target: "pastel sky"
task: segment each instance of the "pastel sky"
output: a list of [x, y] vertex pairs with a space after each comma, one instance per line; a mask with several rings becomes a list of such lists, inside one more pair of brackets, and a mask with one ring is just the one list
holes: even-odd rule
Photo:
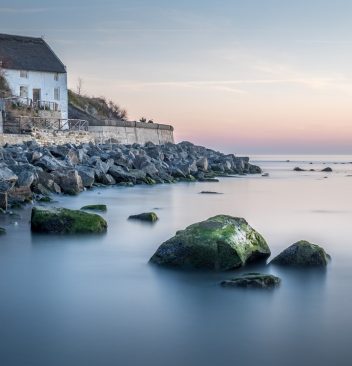
[[235, 153], [352, 153], [352, 1], [348, 0], [160, 0], [100, 0], [53, 1], [31, 0], [0, 0], [0, 32], [44, 37], [67, 66], [70, 87], [75, 88], [78, 77], [83, 78], [83, 91], [91, 95], [108, 97], [127, 109], [131, 120], [144, 116], [158, 122], [174, 124], [177, 141], [187, 140]]

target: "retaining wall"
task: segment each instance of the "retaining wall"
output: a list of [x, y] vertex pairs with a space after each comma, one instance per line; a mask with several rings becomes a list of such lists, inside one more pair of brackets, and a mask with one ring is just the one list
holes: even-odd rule
[[89, 125], [89, 132], [93, 135], [97, 142], [107, 142], [110, 140], [117, 143], [124, 144], [131, 144], [135, 143], [144, 144], [148, 142], [152, 142], [155, 144], [164, 144], [168, 142], [174, 143], [173, 133], [174, 129], [172, 126], [168, 125], [152, 123], [118, 121], [113, 121], [105, 120], [107, 121], [102, 121], [94, 125]]

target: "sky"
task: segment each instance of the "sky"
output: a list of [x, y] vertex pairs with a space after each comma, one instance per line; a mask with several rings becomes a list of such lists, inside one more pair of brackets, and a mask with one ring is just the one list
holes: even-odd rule
[[269, 154], [352, 154], [352, 0], [177, 0], [116, 0], [112, 1], [72, 0], [49, 1], [35, 0], [0, 0], [0, 32], [4, 33], [44, 37], [68, 68], [69, 87], [76, 89], [78, 77], [83, 79], [83, 92], [88, 95], [105, 96], [127, 109], [130, 120], [146, 117], [160, 123], [171, 123], [175, 128], [176, 141], [186, 140], [234, 153]]

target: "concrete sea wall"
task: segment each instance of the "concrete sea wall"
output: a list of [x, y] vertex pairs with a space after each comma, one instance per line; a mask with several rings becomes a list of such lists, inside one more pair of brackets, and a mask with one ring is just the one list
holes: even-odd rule
[[90, 125], [88, 131], [48, 131], [39, 130], [35, 131], [30, 134], [3, 134], [1, 129], [2, 125], [0, 119], [0, 146], [7, 144], [20, 144], [27, 141], [36, 141], [41, 145], [57, 144], [57, 145], [69, 143], [76, 144], [91, 142], [96, 143], [109, 143], [130, 144], [137, 143], [142, 145], [149, 142], [159, 145], [167, 143], [174, 143], [173, 131], [173, 127], [169, 125], [136, 122], [114, 121], [103, 121], [95, 125]]
[[174, 143], [174, 138], [173, 134], [174, 128], [169, 125], [150, 123], [118, 121], [114, 121], [106, 120], [96, 124], [89, 126], [89, 131], [95, 138], [96, 142], [101, 143], [110, 141], [122, 144], [131, 144], [135, 143], [144, 144], [148, 142], [152, 142], [158, 145], [168, 143], [166, 142]]

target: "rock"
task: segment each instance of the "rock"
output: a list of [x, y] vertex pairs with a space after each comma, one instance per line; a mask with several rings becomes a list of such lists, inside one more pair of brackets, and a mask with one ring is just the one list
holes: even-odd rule
[[28, 203], [32, 201], [32, 197], [33, 195], [31, 190], [30, 187], [26, 187], [24, 186], [22, 187], [15, 187], [8, 191], [8, 201], [12, 206], [18, 204]]
[[6, 234], [6, 229], [0, 227], [0, 235], [2, 235]]
[[44, 169], [45, 171], [50, 172], [58, 170], [66, 167], [62, 162], [53, 157], [48, 155], [44, 155], [44, 156], [39, 159], [39, 160], [35, 162], [35, 165], [40, 167]]
[[40, 198], [36, 200], [39, 202], [45, 203], [49, 203], [53, 201], [50, 196], [42, 196], [44, 197], [40, 197]]
[[263, 176], [261, 177], [269, 177], [269, 173], [265, 173], [261, 175]]
[[323, 169], [322, 168], [321, 172], [332, 172], [333, 171], [331, 167], [327, 167]]
[[24, 170], [18, 174], [18, 179], [16, 185], [19, 187], [25, 187], [30, 188], [35, 180], [38, 179], [38, 174], [36, 173], [32, 170]]
[[136, 220], [152, 222], [156, 222], [158, 219], [158, 217], [156, 213], [152, 212], [145, 212], [147, 213], [136, 214], [138, 215], [133, 215], [129, 216], [129, 219]]
[[325, 266], [328, 264], [330, 257], [323, 248], [317, 245], [312, 244], [307, 241], [302, 240], [292, 245], [286, 249], [273, 259], [270, 263], [272, 264], [292, 266]]
[[103, 204], [98, 204], [94, 205], [88, 205], [81, 207], [81, 210], [91, 210], [95, 211], [106, 212], [107, 210], [107, 206]]
[[13, 171], [6, 167], [0, 167], [0, 192], [5, 192], [12, 188], [15, 184], [16, 183], [18, 178], [16, 174]]
[[201, 191], [200, 194], [221, 194], [223, 193], [212, 191]]
[[53, 173], [55, 181], [60, 187], [63, 192], [70, 195], [76, 195], [82, 191], [83, 189], [83, 185], [82, 180], [80, 176], [77, 171], [78, 170], [70, 169], [65, 169], [61, 170], [58, 170]]
[[262, 169], [258, 166], [250, 164], [248, 164], [248, 170], [249, 174], [260, 174], [262, 173]]
[[136, 178], [131, 174], [120, 166], [114, 165], [109, 168], [109, 174], [115, 179], [117, 183], [124, 182], [131, 182], [135, 184], [136, 182]]
[[7, 210], [8, 204], [8, 194], [7, 192], [3, 193], [5, 192], [0, 192], [0, 210], [8, 211]]
[[44, 209], [35, 207], [32, 209], [31, 220], [31, 230], [34, 232], [66, 234], [91, 233], [104, 233], [107, 229], [107, 223], [101, 216], [77, 210], [71, 210], [63, 208], [53, 209]]
[[292, 170], [299, 172], [305, 171], [306, 170], [299, 167], [296, 167]]
[[240, 276], [234, 278], [230, 280], [226, 280], [221, 282], [221, 286], [225, 287], [240, 288], [256, 288], [271, 289], [279, 286], [281, 282], [280, 278], [273, 275], [264, 274], [256, 273], [247, 273]]
[[264, 238], [249, 225], [245, 219], [223, 215], [219, 215], [202, 222], [194, 224], [181, 231], [178, 231], [175, 236], [162, 244], [150, 260], [151, 262], [162, 265], [168, 265], [180, 267], [201, 268], [215, 270], [228, 270], [240, 267], [250, 262], [258, 260], [264, 259], [270, 256], [270, 250]]
[[100, 178], [100, 183], [101, 183], [105, 185], [115, 185], [116, 183], [115, 179], [109, 174], [107, 173], [108, 174], [103, 174]]
[[95, 170], [92, 168], [88, 166], [82, 165], [78, 165], [80, 166], [76, 166], [77, 171], [81, 178], [83, 186], [87, 188], [91, 188], [93, 185], [95, 181]]

